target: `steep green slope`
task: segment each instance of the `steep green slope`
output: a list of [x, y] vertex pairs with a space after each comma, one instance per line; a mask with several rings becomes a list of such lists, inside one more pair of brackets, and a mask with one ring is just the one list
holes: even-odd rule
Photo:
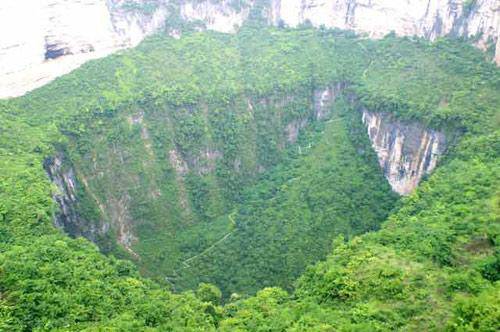
[[[128, 227], [127, 232], [138, 238], [129, 245], [141, 258], [139, 263], [148, 271], [158, 276], [169, 274], [180, 261], [197, 253], [226, 232], [226, 227], [218, 228], [212, 221], [230, 211], [233, 204], [242, 200], [241, 192], [244, 187], [253, 183], [258, 175], [282, 160], [288, 143], [284, 128], [295, 118], [309, 119], [313, 117], [310, 88], [297, 87], [294, 91], [270, 93], [263, 97], [239, 95], [226, 102], [214, 102], [203, 100], [196, 104], [180, 106], [172, 105], [168, 98], [136, 103], [127, 106], [120, 110], [119, 114], [103, 121], [97, 128], [92, 128], [92, 122], [85, 136], [72, 137], [62, 153], [72, 163], [68, 167], [74, 169], [84, 196], [90, 197], [88, 206], [84, 206], [85, 201], [80, 200], [78, 209], [80, 217], [87, 220], [97, 220], [104, 224]], [[112, 210], [121, 210], [121, 215], [113, 215]]]
[[320, 327], [343, 330], [410, 330], [497, 331], [500, 315], [498, 278], [499, 265], [498, 246], [499, 224], [499, 167], [498, 163], [499, 147], [498, 133], [464, 140], [448, 162], [412, 195], [401, 202], [401, 208], [389, 218], [380, 231], [345, 242], [340, 238], [335, 241], [333, 251], [326, 261], [313, 266], [299, 279], [296, 290], [292, 297], [275, 288], [263, 291], [255, 297], [227, 307], [230, 318], [223, 322], [223, 330], [251, 329], [292, 330], [313, 330]]
[[[6, 330], [65, 330], [140, 329], [179, 330], [301, 330], [376, 330], [495, 329], [498, 318], [498, 180], [500, 79], [498, 69], [483, 61], [480, 52], [456, 42], [440, 41], [431, 45], [423, 41], [390, 37], [380, 41], [361, 40], [331, 31], [244, 29], [239, 35], [193, 34], [178, 40], [155, 37], [134, 50], [85, 65], [82, 69], [22, 98], [0, 102], [0, 328]], [[144, 109], [143, 122], [155, 128], [150, 143], [156, 159], [166, 161], [167, 142], [187, 151], [199, 151], [199, 140], [218, 139], [231, 157], [248, 155], [248, 134], [256, 129], [241, 130], [244, 111], [248, 109], [247, 98], [254, 102], [270, 96], [278, 102], [291, 94], [307, 99], [313, 89], [345, 80], [369, 110], [391, 112], [461, 136], [438, 171], [414, 194], [401, 202], [380, 231], [345, 243], [336, 240], [334, 252], [326, 261], [310, 268], [298, 283], [292, 296], [279, 289], [264, 289], [257, 296], [227, 304], [223, 309], [206, 301], [218, 295], [205, 286], [196, 297], [188, 292], [176, 296], [139, 277], [130, 264], [103, 256], [85, 240], [71, 240], [51, 226], [55, 208], [51, 197], [53, 190], [42, 166], [47, 157], [63, 151], [75, 168], [92, 170], [92, 150], [101, 152], [101, 167], [112, 162], [117, 175], [92, 183], [94, 196], [125, 190], [139, 197], [151, 193], [151, 183], [164, 183], [162, 205], [146, 199], [133, 208], [140, 221], [137, 226], [140, 236], [157, 240], [136, 244], [131, 248], [141, 252], [145, 270], [164, 261], [165, 273], [177, 264], [169, 261], [170, 251], [156, 248], [170, 248], [157, 229], [169, 230], [181, 224], [206, 225], [198, 221], [228, 213], [220, 227], [198, 228], [174, 238], [180, 242], [171, 246], [179, 261], [201, 252], [233, 230], [232, 221], [251, 230], [260, 226], [253, 217], [280, 220], [282, 212], [289, 220], [315, 212], [313, 217], [326, 221], [331, 216], [310, 206], [276, 212], [299, 200], [303, 187], [272, 178], [280, 174], [294, 176], [295, 169], [271, 171], [263, 183], [262, 208], [245, 210], [242, 200], [254, 194], [251, 184], [258, 176], [255, 160], [265, 163], [268, 169], [287, 161], [283, 127], [312, 108], [299, 101], [293, 108], [273, 106], [261, 109], [263, 134], [256, 152], [250, 153], [244, 175], [231, 177], [229, 157], [218, 166], [225, 171], [213, 177], [190, 177], [186, 182], [192, 209], [187, 217], [172, 186], [177, 177], [148, 158], [135, 159], [138, 154], [147, 152], [143, 131], [136, 116]], [[335, 122], [325, 124], [325, 132], [310, 142], [322, 142], [332, 135], [347, 145], [323, 152], [319, 143], [317, 153], [334, 154], [345, 150], [351, 158], [344, 162], [354, 169], [341, 169], [331, 177], [345, 187], [338, 174], [358, 178], [351, 171], [362, 166], [346, 137], [346, 128]], [[345, 209], [329, 227], [351, 237], [354, 221], [360, 221], [358, 232], [374, 228], [367, 211]], [[276, 261], [268, 257], [263, 268], [253, 269], [251, 278], [240, 277], [239, 270], [228, 284], [255, 290], [254, 279], [265, 285], [264, 271]], [[96, 222], [104, 221], [88, 190], [80, 193], [81, 214]], [[343, 165], [336, 157], [316, 164], [307, 157], [302, 158], [322, 170], [321, 165], [339, 167]], [[338, 196], [340, 192], [328, 191], [310, 197], [326, 203]], [[301, 246], [311, 245], [290, 226], [285, 231]], [[306, 264], [306, 256], [290, 253], [285, 256], [298, 267]], [[273, 231], [262, 234], [270, 238], [284, 229], [278, 223], [268, 223]], [[210, 105], [211, 122], [201, 119], [203, 105]], [[163, 113], [172, 115], [170, 131], [165, 132]], [[110, 250], [115, 251], [113, 236], [100, 242]], [[117, 145], [130, 154], [106, 155]], [[322, 176], [329, 178], [326, 170], [308, 183], [315, 186]], [[325, 235], [317, 245], [325, 250], [330, 242]], [[202, 134], [192, 141], [186, 134], [201, 129]], [[266, 200], [278, 188], [280, 201]], [[218, 271], [205, 280], [220, 281]], [[347, 207], [352, 203], [349, 197], [338, 200]], [[387, 208], [381, 207], [376, 218], [383, 217]], [[197, 242], [188, 242], [202, 234], [207, 237]], [[374, 186], [381, 178], [372, 173]], [[202, 271], [211, 271], [206, 261]], [[232, 258], [221, 261], [225, 267]], [[204, 123], [214, 124], [206, 130]], [[354, 217], [359, 220], [339, 220]]]
[[[391, 194], [377, 167], [374, 155], [370, 154], [370, 170], [358, 167], [367, 161], [361, 157], [349, 164], [342, 163], [357, 154], [354, 147], [330, 156], [328, 160], [315, 164], [324, 151], [319, 149], [315, 156], [305, 160], [297, 155], [296, 165], [305, 164], [293, 176], [315, 167], [321, 176], [311, 173], [309, 181], [318, 193], [328, 192], [332, 186], [337, 186], [336, 195], [320, 198], [320, 206], [332, 205], [332, 216], [314, 203], [313, 192], [308, 205], [297, 206], [295, 214], [277, 216], [276, 211], [290, 208], [285, 205], [271, 206], [263, 213], [266, 197], [247, 206], [252, 185], [276, 165], [281, 165], [271, 176], [290, 179], [288, 160], [284, 160], [287, 146], [293, 150], [297, 134], [331, 110], [318, 106], [318, 96], [327, 86], [333, 86], [330, 98], [334, 99], [343, 85], [332, 84], [335, 79], [342, 79], [328, 59], [328, 51], [342, 53], [343, 49], [320, 44], [328, 41], [307, 30], [296, 32], [296, 41], [273, 31], [264, 31], [255, 36], [250, 30], [222, 45], [227, 36], [196, 36], [180, 45], [171, 40], [154, 42], [155, 47], [140, 50], [156, 59], [176, 50], [182, 63], [166, 72], [181, 81], [181, 92], [173, 95], [167, 91], [151, 97], [152, 86], [143, 99], [118, 106], [115, 112], [78, 120], [77, 130], [67, 125], [63, 129], [70, 142], [59, 147], [67, 174], [76, 173], [77, 218], [63, 221], [68, 231], [94, 239], [104, 251], [130, 257], [136, 261], [142, 272], [161, 281], [167, 279], [177, 290], [196, 287], [199, 281], [213, 281], [228, 295], [232, 292], [254, 292], [264, 285], [280, 285], [290, 288], [292, 282], [307, 265], [325, 256], [332, 236], [341, 233], [352, 235], [375, 229], [391, 209]], [[234, 231], [219, 257], [200, 255]], [[132, 74], [134, 67], [146, 67], [151, 63], [135, 54], [123, 61]], [[359, 125], [354, 135], [336, 137], [341, 145], [366, 135]], [[291, 206], [301, 199], [295, 186], [284, 200]], [[228, 216], [237, 204], [248, 211], [230, 221]], [[268, 182], [266, 191], [283, 190], [283, 182]], [[286, 240], [274, 251], [260, 244]], [[184, 276], [187, 260], [193, 261], [194, 273]], [[240, 273], [230, 273], [231, 281], [219, 274], [230, 267]], [[220, 86], [207, 86], [207, 82], [221, 74]], [[284, 235], [280, 219], [294, 229]], [[249, 261], [229, 253], [239, 248]], [[225, 53], [231, 64], [224, 67], [219, 53]], [[139, 78], [124, 79], [120, 85], [133, 85]], [[194, 257], [202, 257], [206, 266], [201, 271]], [[368, 152], [370, 146], [365, 139], [358, 148]], [[328, 167], [337, 170], [337, 178], [325, 173]], [[209, 95], [197, 96], [195, 89], [206, 89]], [[277, 263], [287, 251], [290, 258], [286, 263]], [[362, 187], [362, 177], [369, 178], [367, 174], [375, 176]], [[339, 35], [343, 43], [355, 42]], [[325, 147], [335, 142], [334, 138], [323, 143]], [[268, 258], [260, 259], [261, 252], [267, 252]], [[359, 123], [360, 119], [354, 117], [348, 121]], [[350, 168], [354, 173], [340, 174]], [[311, 57], [315, 50], [314, 67]], [[309, 245], [313, 238], [316, 246]], [[222, 263], [213, 265], [212, 260]]]
[[[316, 109], [316, 93], [344, 77], [336, 71], [341, 66], [327, 57], [337, 51], [339, 60], [345, 49], [325, 45], [334, 34], [327, 33], [322, 37], [312, 30], [294, 31], [290, 36], [271, 30], [256, 30], [250, 29], [235, 37], [216, 34], [195, 34], [179, 41], [156, 37], [142, 45], [140, 49], [104, 60], [98, 65], [89, 64], [82, 72], [76, 72], [29, 96], [12, 101], [7, 107], [22, 109], [17, 116], [43, 132], [56, 148], [46, 147], [62, 164], [61, 169], [54, 171], [72, 187], [70, 195], [78, 197], [71, 208], [76, 216], [62, 218], [65, 229], [75, 236], [83, 235], [94, 240], [103, 251], [135, 259], [143, 272], [162, 280], [182, 266], [183, 261], [200, 253], [227, 234], [232, 224], [226, 221], [215, 223], [217, 219], [232, 212], [235, 204], [241, 204], [243, 190], [254, 183], [261, 173], [284, 161], [287, 146], [291, 145], [302, 126], [314, 122], [320, 111]], [[309, 263], [325, 255], [330, 235], [342, 231], [346, 233], [361, 233], [367, 228], [344, 224], [321, 235], [321, 249], [297, 262], [288, 281]], [[383, 220], [384, 213], [373, 213], [374, 220], [362, 221], [374, 227]], [[339, 34], [339, 43], [354, 45], [354, 41]], [[60, 95], [59, 88], [67, 95], [63, 98], [46, 98]], [[390, 189], [382, 184], [381, 188], [388, 194]], [[108, 79], [98, 80], [107, 71]]]
[[301, 138], [297, 146], [291, 147], [288, 160], [260, 179], [257, 185], [248, 189], [238, 209], [227, 218], [222, 218], [221, 223], [235, 222], [234, 227], [228, 233], [228, 237], [208, 250], [180, 266], [175, 275], [174, 284], [190, 288], [195, 287], [201, 281], [213, 283], [221, 287], [223, 294], [255, 292], [265, 286], [279, 286], [290, 288], [292, 283], [308, 264], [323, 257], [330, 250], [332, 237], [336, 234], [344, 234], [346, 238], [378, 228], [380, 221], [385, 219], [392, 206], [396, 195], [391, 193], [389, 186], [380, 172], [376, 157], [372, 150], [360, 118], [361, 114], [344, 100], [340, 100], [333, 105], [332, 117], [324, 123], [315, 124], [316, 130]]

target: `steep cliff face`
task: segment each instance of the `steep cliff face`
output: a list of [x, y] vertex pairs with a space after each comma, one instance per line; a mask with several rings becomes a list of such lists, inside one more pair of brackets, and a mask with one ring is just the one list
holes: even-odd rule
[[229, 33], [235, 33], [248, 17], [250, 12], [250, 7], [246, 6], [238, 8], [231, 5], [231, 1], [220, 1], [217, 3], [210, 1], [193, 1], [191, 2], [186, 2], [181, 5], [180, 14], [183, 19], [187, 21], [195, 21], [197, 20], [203, 22], [206, 28], [212, 30]]
[[105, 234], [109, 229], [109, 224], [105, 223], [98, 223], [97, 220], [86, 220], [80, 216], [78, 201], [79, 197], [78, 190], [79, 183], [73, 167], [65, 164], [65, 157], [61, 152], [53, 157], [45, 160], [44, 167], [50, 179], [57, 189], [53, 196], [54, 200], [58, 205], [59, 209], [56, 213], [54, 220], [55, 225], [69, 234], [73, 236], [83, 236], [97, 243], [98, 236]]
[[484, 50], [490, 46], [496, 47], [496, 62], [500, 64], [499, 42], [500, 24], [500, 3], [496, 0], [410, 0], [404, 1], [378, 0], [273, 0], [271, 19], [274, 24], [284, 23], [290, 26], [296, 26], [307, 21], [316, 26], [334, 27], [368, 34], [371, 38], [379, 38], [393, 31], [398, 35], [404, 36], [413, 35], [424, 37], [432, 40], [440, 36], [476, 37], [476, 45]]
[[71, 236], [76, 237], [82, 236], [98, 244], [104, 252], [111, 250], [115, 243], [106, 239], [110, 236], [127, 251], [132, 255], [137, 256], [131, 248], [136, 239], [132, 232], [132, 226], [128, 209], [130, 197], [126, 195], [118, 197], [113, 196], [103, 202], [93, 193], [86, 178], [81, 176], [77, 177], [75, 169], [70, 163], [67, 156], [60, 152], [54, 156], [45, 160], [44, 167], [50, 179], [57, 189], [53, 197], [59, 208], [54, 217], [55, 226], [62, 229]]
[[55, 157], [47, 159], [44, 165], [51, 181], [57, 187], [57, 191], [54, 195], [54, 201], [59, 205], [59, 210], [55, 217], [55, 222], [56, 226], [63, 228], [69, 233], [75, 233], [75, 231], [67, 228], [76, 226], [78, 223], [78, 215], [75, 209], [76, 197], [76, 180], [73, 168], [68, 169], [70, 170], [63, 170], [62, 161], [62, 155], [56, 155]]
[[404, 123], [395, 119], [392, 115], [384, 113], [372, 113], [363, 108], [362, 120], [366, 126], [372, 145], [378, 156], [380, 166], [394, 191], [402, 195], [406, 195], [412, 192], [416, 187], [424, 175], [431, 173], [436, 166], [440, 157], [443, 155], [446, 149], [446, 138], [444, 134], [439, 132], [427, 129], [417, 123]]
[[164, 24], [167, 12], [161, 5], [153, 12], [148, 14], [130, 10], [125, 5], [127, 0], [89, 0], [69, 1], [63, 0], [31, 1], [5, 0], [0, 3], [0, 78], [0, 98], [20, 95], [30, 90], [43, 85], [61, 75], [65, 74], [91, 59], [105, 56], [118, 49], [137, 45], [145, 36], [159, 29]]
[[[298, 89], [295, 94], [280, 93], [263, 97], [241, 96], [223, 112], [216, 112], [221, 106], [201, 103], [192, 109], [164, 108], [154, 105], [132, 105], [129, 113], [109, 120], [107, 130], [88, 133], [90, 144], [79, 153], [77, 141], [65, 154], [60, 153], [46, 161], [45, 168], [51, 180], [58, 188], [54, 198], [59, 207], [55, 220], [56, 225], [74, 236], [84, 236], [95, 242], [106, 236], [113, 239], [132, 255], [145, 253], [140, 249], [136, 252], [135, 245], [145, 238], [149, 240], [156, 235], [164, 237], [162, 241], [175, 241], [169, 238], [178, 227], [180, 233], [202, 221], [224, 213], [245, 185], [250, 185], [255, 178], [278, 162], [287, 145], [295, 143], [301, 130], [315, 121], [327, 118], [334, 102], [344, 88], [344, 84], [334, 84], [311, 91], [308, 87]], [[145, 231], [153, 227], [170, 231], [154, 235], [144, 233], [143, 225], [149, 225]], [[192, 126], [195, 122], [208, 131], [200, 132], [199, 139], [194, 143], [191, 137], [197, 135]], [[246, 138], [240, 141], [234, 141], [226, 134], [234, 130], [234, 134]], [[189, 130], [189, 140], [184, 140], [185, 130]], [[116, 139], [116, 128], [120, 128], [120, 139]], [[288, 111], [294, 116], [285, 116]], [[232, 129], [236, 122], [241, 124]]]
[[[90, 59], [101, 57], [119, 49], [136, 45], [146, 36], [164, 27], [167, 17], [175, 16], [184, 21], [199, 22], [207, 28], [223, 32], [235, 32], [250, 16], [253, 10], [262, 4], [257, 1], [241, 3], [226, 0], [220, 1], [181, 1], [179, 6], [168, 0], [83, 0], [75, 1], [55, 0], [30, 2], [29, 7], [19, 0], [3, 0], [0, 6], [0, 98], [17, 96], [42, 85], [72, 70]], [[496, 61], [500, 65], [500, 3], [496, 0], [410, 0], [404, 1], [380, 0], [271, 0], [261, 12], [273, 24], [283, 24], [294, 27], [301, 23], [309, 22], [316, 26], [334, 27], [368, 34], [371, 38], [379, 38], [392, 31], [399, 35], [416, 35], [431, 39], [447, 35], [473, 38], [477, 46], [484, 50], [491, 49]], [[171, 35], [178, 36], [178, 31], [171, 31]]]

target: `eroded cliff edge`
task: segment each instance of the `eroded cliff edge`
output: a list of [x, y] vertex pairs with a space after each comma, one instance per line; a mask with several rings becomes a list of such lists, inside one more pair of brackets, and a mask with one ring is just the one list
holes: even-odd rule
[[484, 50], [490, 47], [496, 48], [495, 61], [500, 65], [500, 45], [499, 41], [500, 25], [500, 3], [496, 0], [410, 0], [404, 1], [382, 0], [272, 0], [272, 13], [273, 24], [279, 24], [280, 21], [290, 26], [296, 26], [307, 21], [313, 25], [339, 28], [368, 34], [372, 38], [380, 38], [392, 31], [401, 36], [415, 35], [432, 40], [442, 36], [473, 38], [475, 45]]
[[447, 144], [445, 135], [440, 132], [426, 128], [417, 122], [403, 122], [397, 119], [393, 115], [386, 113], [374, 113], [362, 108], [362, 121], [366, 125], [368, 134], [373, 147], [377, 154], [380, 166], [383, 171], [393, 190], [401, 195], [406, 195], [411, 193], [417, 186], [424, 176], [429, 174], [435, 169], [441, 156], [445, 153]]
[[[145, 36], [162, 29], [173, 20], [197, 23], [199, 28], [205, 28], [223, 32], [234, 32], [247, 20], [258, 14], [272, 24], [293, 27], [303, 23], [309, 23], [317, 27], [322, 26], [351, 30], [367, 34], [372, 38], [379, 38], [391, 32], [401, 36], [416, 35], [433, 40], [441, 36], [463, 37], [468, 39], [481, 49], [493, 54], [496, 62], [500, 65], [500, 2], [496, 0], [412, 0], [405, 1], [381, 0], [286, 0], [252, 1], [236, 6], [234, 1], [119, 0], [91, 0], [71, 1], [55, 0], [30, 3], [29, 8], [18, 0], [4, 0], [0, 5], [0, 98], [18, 96], [43, 85], [76, 68], [88, 60], [108, 55], [116, 50], [137, 45]], [[172, 36], [178, 37], [180, 32], [175, 29], [167, 29]]]
[[57, 77], [67, 73], [89, 60], [106, 56], [119, 49], [136, 46], [146, 36], [158, 30], [164, 25], [167, 14], [166, 8], [158, 5], [153, 12], [129, 11], [125, 5], [129, 0], [86, 0], [72, 1], [60, 0], [32, 1], [2, 0], [0, 6], [0, 98], [18, 96], [43, 85]]

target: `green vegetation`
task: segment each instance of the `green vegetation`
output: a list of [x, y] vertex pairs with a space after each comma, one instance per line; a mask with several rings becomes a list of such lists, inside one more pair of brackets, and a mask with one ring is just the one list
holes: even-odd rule
[[[335, 103], [332, 118], [325, 123], [317, 123], [317, 131], [310, 133], [309, 137], [304, 137], [292, 148], [288, 160], [258, 180], [258, 184], [249, 188], [243, 196], [241, 204], [235, 213], [219, 221], [225, 224], [234, 219], [236, 226], [229, 237], [212, 249], [183, 265], [176, 272], [176, 285], [180, 284], [184, 288], [193, 288], [202, 280], [219, 285], [228, 297], [231, 293], [254, 292], [266, 286], [280, 286], [289, 288], [308, 264], [324, 257], [330, 251], [332, 234], [343, 234], [347, 237], [377, 229], [381, 220], [386, 218], [395, 198], [378, 168], [376, 157], [371, 150], [359, 113], [342, 102]], [[359, 140], [354, 142], [350, 135]]]
[[[417, 39], [388, 37], [379, 41], [363, 40], [339, 31], [259, 29], [249, 26], [234, 36], [212, 33], [192, 33], [179, 40], [156, 36], [144, 42], [138, 48], [91, 63], [24, 97], [0, 102], [0, 331], [54, 330], [123, 331], [149, 330], [202, 331], [407, 330], [496, 331], [500, 317], [498, 277], [499, 183], [500, 72], [479, 51], [458, 42], [440, 40], [432, 44]], [[359, 103], [373, 111], [384, 111], [445, 131], [452, 143], [446, 159], [415, 193], [396, 202], [379, 172], [354, 104], [345, 102], [354, 93]], [[76, 176], [77, 209], [83, 226], [111, 227], [97, 242], [107, 257], [85, 239], [71, 239], [51, 225], [56, 208], [51, 195], [56, 191], [41, 167], [48, 156], [64, 155], [64, 170], [74, 169]], [[338, 82], [349, 82], [346, 98], [339, 98], [324, 121], [315, 121], [314, 92]], [[129, 230], [137, 239], [130, 247], [140, 258], [115, 243]], [[288, 124], [307, 123], [295, 143], [288, 141]], [[131, 257], [142, 273], [160, 282], [141, 278], [132, 263], [112, 257]], [[197, 289], [172, 295], [170, 285], [176, 290]]]
[[133, 0], [128, 0], [121, 4], [121, 8], [127, 11], [130, 11], [139, 12], [147, 15], [151, 15], [158, 9], [159, 5], [159, 0], [150, 0], [139, 2], [137, 2]]
[[469, 15], [474, 9], [477, 4], [477, 0], [466, 0], [463, 5], [463, 9], [464, 13], [465, 16]]

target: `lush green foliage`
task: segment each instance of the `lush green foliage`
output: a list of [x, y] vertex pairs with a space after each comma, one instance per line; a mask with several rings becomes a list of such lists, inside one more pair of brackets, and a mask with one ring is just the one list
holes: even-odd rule
[[[460, 43], [443, 40], [432, 44], [419, 40], [388, 37], [380, 41], [361, 40], [335, 31], [256, 29], [248, 26], [235, 36], [206, 33], [190, 34], [178, 40], [154, 36], [139, 48], [86, 64], [80, 69], [24, 97], [0, 102], [0, 330], [190, 330], [391, 330], [497, 330], [499, 318], [498, 294], [499, 136], [500, 75], [498, 69], [483, 61], [480, 52]], [[411, 196], [400, 201], [379, 231], [352, 238], [356, 234], [377, 229], [394, 202], [375, 165], [374, 157], [351, 108], [337, 104], [329, 122], [317, 123], [300, 134], [297, 144], [288, 144], [284, 133], [288, 124], [301, 119], [313, 120], [312, 91], [335, 82], [347, 82], [364, 106], [443, 129], [456, 138], [440, 168]], [[177, 287], [195, 287], [198, 281], [220, 282], [226, 294], [238, 290], [253, 291], [264, 285], [290, 286], [290, 281], [307, 265], [324, 256], [335, 234], [342, 233], [349, 241], [335, 239], [331, 256], [306, 270], [291, 294], [276, 288], [266, 288], [250, 298], [235, 295], [224, 307], [218, 306], [220, 291], [203, 283], [196, 292], [176, 295], [140, 277], [130, 263], [103, 256], [86, 239], [71, 240], [51, 226], [55, 208], [51, 197], [53, 190], [42, 167], [44, 159], [57, 151], [65, 154], [67, 166], [76, 169], [81, 217], [98, 225], [113, 219], [103, 211], [116, 211], [123, 197], [130, 197], [124, 216], [134, 222], [134, 233], [139, 239], [131, 248], [142, 256], [138, 264], [144, 273], [163, 277], [177, 270], [180, 280], [169, 280]], [[173, 149], [187, 163], [189, 170], [182, 178], [170, 160]], [[127, 255], [111, 244], [120, 234], [116, 228], [111, 239], [101, 239], [114, 254]], [[198, 158], [209, 148], [222, 154], [214, 162]], [[179, 271], [185, 260], [197, 254], [203, 255], [187, 262], [195, 268]]]
[[301, 139], [291, 150], [287, 160], [259, 179], [258, 184], [249, 188], [243, 196], [242, 202], [234, 213], [217, 221], [222, 223], [235, 222], [235, 228], [226, 239], [178, 269], [176, 283], [191, 289], [201, 280], [218, 284], [226, 294], [245, 292], [255, 292], [265, 286], [280, 286], [288, 288], [310, 262], [323, 258], [331, 248], [331, 239], [334, 234], [343, 234], [348, 238], [354, 235], [377, 229], [381, 220], [386, 218], [395, 198], [379, 170], [375, 155], [372, 151], [360, 119], [360, 113], [350, 108], [343, 101], [335, 103], [332, 118], [325, 123], [317, 124], [316, 131]]
[[132, 263], [103, 257], [94, 245], [85, 240], [70, 240], [59, 235], [54, 235], [33, 239], [29, 246], [13, 246], [8, 250], [3, 252], [0, 258], [1, 273], [0, 286], [2, 292], [0, 328], [7, 331], [23, 331], [38, 328], [45, 330], [66, 330], [69, 326], [72, 330], [97, 329], [93, 322], [104, 322], [98, 325], [100, 329], [107, 325], [126, 328], [131, 331], [133, 326], [148, 327], [157, 327], [163, 330], [177, 329], [206, 331], [213, 328], [214, 318], [205, 312], [210, 305], [197, 300], [193, 294], [174, 295], [139, 277]]

